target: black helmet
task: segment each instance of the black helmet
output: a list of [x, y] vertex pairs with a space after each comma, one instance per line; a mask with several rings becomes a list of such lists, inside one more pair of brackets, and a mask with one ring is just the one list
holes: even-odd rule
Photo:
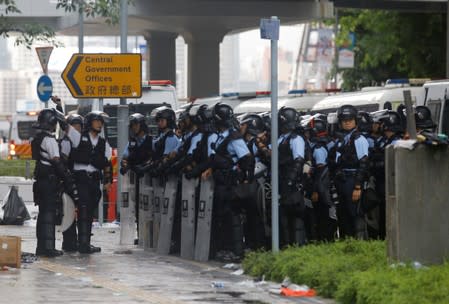
[[140, 113], [135, 113], [129, 116], [129, 126], [131, 129], [131, 125], [134, 124], [139, 124], [140, 126], [140, 130], [147, 132], [148, 131], [148, 127], [146, 123], [146, 119], [145, 116]]
[[357, 116], [357, 110], [354, 106], [350, 105], [342, 105], [337, 111], [338, 120], [340, 121], [344, 120], [348, 120], [352, 119], [356, 120]]
[[403, 132], [403, 125], [401, 117], [399, 113], [394, 111], [389, 111], [378, 121], [382, 122], [382, 125], [383, 131], [391, 131], [396, 133], [401, 132]]
[[78, 124], [81, 125], [81, 129], [83, 127], [84, 123], [84, 119], [81, 115], [73, 113], [73, 114], [68, 115], [66, 119], [66, 122], [70, 125]]
[[297, 127], [298, 119], [298, 114], [296, 110], [292, 108], [287, 107], [283, 107], [279, 110], [278, 117], [279, 125], [280, 129], [284, 129], [286, 130], [293, 131]]
[[250, 134], [254, 136], [256, 136], [264, 131], [265, 128], [264, 123], [262, 119], [259, 115], [255, 114], [245, 114], [240, 120], [241, 125], [245, 124], [247, 125], [247, 129], [246, 131]]
[[167, 106], [163, 106], [161, 107], [155, 108], [151, 113], [150, 117], [157, 123], [158, 120], [162, 119], [166, 119], [168, 128], [173, 129], [176, 127], [176, 115], [172, 108]]
[[271, 112], [266, 112], [259, 114], [264, 124], [264, 126], [265, 130], [270, 131], [271, 129]]
[[422, 129], [430, 129], [435, 128], [435, 124], [433, 122], [431, 117], [431, 113], [428, 107], [424, 106], [417, 106], [415, 109], [415, 115], [416, 127]]
[[324, 119], [321, 117], [315, 117], [313, 120], [313, 125], [312, 130], [315, 135], [319, 137], [327, 135], [327, 122], [326, 118]]
[[213, 112], [212, 112], [215, 124], [218, 126], [223, 127], [229, 128], [233, 126], [233, 111], [232, 107], [226, 104], [218, 103], [213, 107]]
[[41, 110], [38, 116], [37, 122], [38, 123], [33, 126], [36, 128], [45, 130], [49, 131], [53, 131], [55, 128], [58, 121], [56, 110], [52, 108], [47, 108], [42, 110]]
[[215, 130], [214, 125], [213, 112], [213, 108], [207, 107], [209, 106], [205, 104], [201, 104], [197, 109], [197, 112], [195, 116], [196, 123], [201, 127], [204, 132], [214, 132]]
[[95, 120], [101, 121], [104, 126], [105, 121], [105, 117], [106, 119], [108, 116], [107, 114], [101, 111], [92, 111], [85, 115], [85, 126], [84, 126], [87, 131], [92, 131], [90, 130], [97, 132], [101, 132], [101, 128], [100, 130], [96, 130], [92, 128], [92, 122]]
[[189, 105], [179, 114], [178, 121], [186, 121], [187, 119], [191, 119], [190, 114], [189, 115], [190, 109], [194, 106], [191, 104]]
[[358, 130], [361, 132], [371, 133], [373, 126], [373, 120], [370, 114], [364, 111], [359, 111], [357, 114], [357, 120]]
[[204, 122], [203, 121], [202, 117], [200, 117], [200, 110], [203, 105], [196, 104], [189, 107], [188, 114], [192, 123], [195, 125], [199, 126], [200, 125]]

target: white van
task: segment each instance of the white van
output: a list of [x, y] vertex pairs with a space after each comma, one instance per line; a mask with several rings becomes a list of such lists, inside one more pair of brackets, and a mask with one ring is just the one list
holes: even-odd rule
[[424, 98], [418, 102], [418, 105], [423, 105], [428, 106], [432, 114], [432, 119], [437, 124], [437, 133], [449, 134], [449, 79], [445, 80], [433, 81], [426, 82], [423, 86], [424, 90]]
[[404, 99], [403, 92], [410, 89], [412, 101], [415, 105], [424, 98], [424, 91], [421, 86], [415, 87], [407, 85], [387, 85], [383, 87], [367, 87], [358, 92], [343, 93], [338, 95], [326, 97], [315, 105], [312, 109], [312, 112], [325, 114], [337, 111], [337, 109], [346, 104], [350, 104], [354, 106], [359, 110], [370, 112], [376, 111], [388, 108], [395, 110], [399, 105], [404, 103]]
[[[278, 96], [278, 108], [285, 107], [290, 107], [295, 109], [300, 112], [309, 112], [315, 104], [327, 97], [335, 91], [321, 92], [313, 93], [309, 93], [305, 90], [291, 90], [287, 96]], [[262, 98], [256, 98], [250, 99], [238, 105], [234, 109], [234, 113], [238, 115], [246, 113], [262, 113], [271, 111], [271, 97], [264, 97]]]

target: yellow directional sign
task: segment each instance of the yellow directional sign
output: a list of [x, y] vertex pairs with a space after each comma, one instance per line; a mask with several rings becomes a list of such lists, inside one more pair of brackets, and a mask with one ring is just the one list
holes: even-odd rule
[[141, 54], [92, 54], [84, 53], [82, 54], [73, 54], [61, 76], [69, 90], [74, 98], [137, 98], [141, 97], [141, 67]]

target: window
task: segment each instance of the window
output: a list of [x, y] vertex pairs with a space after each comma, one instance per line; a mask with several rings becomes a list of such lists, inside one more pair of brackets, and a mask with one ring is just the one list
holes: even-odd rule
[[18, 133], [19, 139], [24, 140], [29, 140], [33, 137], [35, 136], [37, 130], [31, 126], [37, 122], [33, 121], [18, 121], [17, 123]]

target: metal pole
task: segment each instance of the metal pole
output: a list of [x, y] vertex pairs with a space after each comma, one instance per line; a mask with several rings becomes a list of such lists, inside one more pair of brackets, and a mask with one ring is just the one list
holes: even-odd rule
[[[119, 160], [122, 158], [123, 152], [126, 146], [127, 140], [127, 123], [129, 111], [127, 104], [126, 98], [120, 98], [120, 105], [117, 112], [118, 116], [117, 123], [118, 134], [117, 143], [117, 156]], [[128, 18], [128, 0], [120, 0], [120, 43], [121, 53], [127, 53]], [[123, 180], [121, 174], [118, 174], [117, 191], [117, 208], [118, 212], [120, 212], [122, 196], [122, 186]], [[130, 240], [125, 240], [125, 234], [121, 233], [120, 242], [122, 244], [129, 244]], [[120, 221], [127, 220], [121, 218]]]
[[84, 10], [82, 3], [80, 4], [79, 13], [79, 28], [78, 39], [78, 43], [79, 53], [83, 53], [84, 51], [84, 17], [83, 8]]
[[[278, 92], [278, 41], [273, 39], [271, 41], [271, 144], [272, 148], [271, 165], [272, 178], [271, 182], [272, 190], [272, 252], [279, 252], [279, 210], [278, 167]], [[275, 16], [270, 18], [273, 20], [279, 20]]]
[[338, 74], [338, 48], [337, 44], [338, 26], [339, 21], [338, 12], [338, 8], [335, 8], [335, 16], [334, 35], [334, 49], [335, 47], [334, 53], [335, 51], [334, 60], [334, 66], [335, 74], [334, 78], [335, 84], [335, 88], [338, 88], [338, 78], [337, 80]]

